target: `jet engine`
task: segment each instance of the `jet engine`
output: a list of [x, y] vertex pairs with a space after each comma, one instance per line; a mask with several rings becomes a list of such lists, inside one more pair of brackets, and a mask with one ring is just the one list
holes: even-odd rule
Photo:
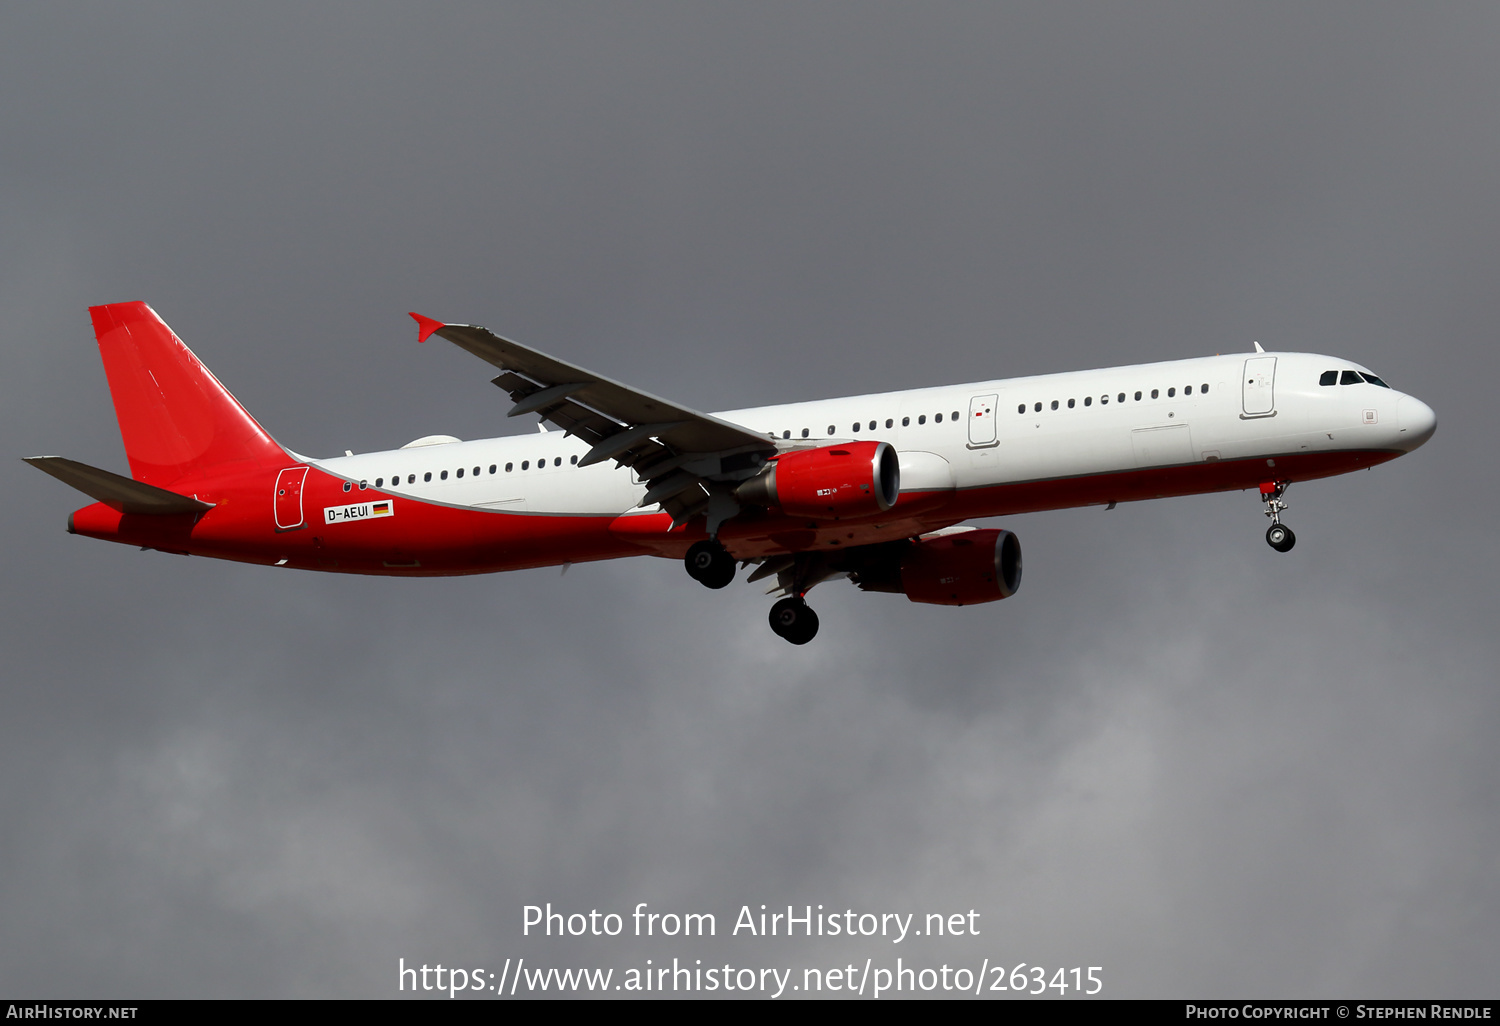
[[789, 516], [836, 520], [875, 515], [894, 507], [899, 494], [900, 480], [898, 456], [887, 442], [859, 441], [784, 453], [777, 457], [764, 472], [740, 485], [735, 494], [744, 503], [779, 508]]
[[958, 532], [931, 535], [877, 549], [851, 571], [856, 583], [864, 590], [903, 593], [913, 602], [958, 606], [995, 601], [1011, 596], [1018, 590], [1022, 573], [1021, 549], [1016, 535], [1005, 529], [976, 529]]

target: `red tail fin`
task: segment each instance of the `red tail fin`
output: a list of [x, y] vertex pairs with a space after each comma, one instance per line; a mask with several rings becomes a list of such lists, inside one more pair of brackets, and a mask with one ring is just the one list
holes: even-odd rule
[[145, 302], [130, 302], [89, 308], [133, 478], [159, 487], [230, 464], [282, 465], [290, 458]]

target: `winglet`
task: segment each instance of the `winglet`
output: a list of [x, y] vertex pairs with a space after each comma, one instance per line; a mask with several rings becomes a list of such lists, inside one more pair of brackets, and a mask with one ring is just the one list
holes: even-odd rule
[[410, 312], [409, 315], [417, 322], [419, 329], [419, 343], [423, 343], [435, 332], [444, 327], [444, 323], [423, 316], [415, 312]]

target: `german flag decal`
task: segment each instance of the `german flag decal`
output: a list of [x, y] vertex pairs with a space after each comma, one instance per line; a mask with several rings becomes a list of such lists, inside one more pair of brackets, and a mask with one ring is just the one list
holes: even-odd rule
[[353, 522], [384, 517], [394, 516], [394, 500], [380, 500], [380, 501], [324, 508], [324, 525]]

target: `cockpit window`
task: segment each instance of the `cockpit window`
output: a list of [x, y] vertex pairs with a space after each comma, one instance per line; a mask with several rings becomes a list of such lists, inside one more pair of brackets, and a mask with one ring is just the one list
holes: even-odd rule
[[1319, 381], [1319, 386], [1332, 386], [1338, 383], [1339, 374], [1337, 370], [1328, 370], [1321, 374]]
[[1363, 376], [1366, 381], [1377, 386], [1389, 389], [1391, 387], [1378, 377], [1368, 372], [1364, 372]]
[[1343, 370], [1341, 376], [1340, 385], [1351, 385], [1363, 383], [1363, 380], [1357, 371], [1350, 370]]

